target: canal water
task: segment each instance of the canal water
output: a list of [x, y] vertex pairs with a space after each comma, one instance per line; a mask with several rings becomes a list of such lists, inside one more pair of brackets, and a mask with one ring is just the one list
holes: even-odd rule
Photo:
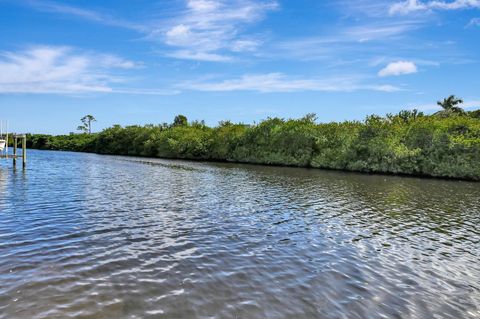
[[37, 318], [347, 318], [480, 318], [480, 183], [358, 174], [316, 170], [134, 158], [31, 150], [27, 171], [12, 169], [11, 162], [0, 161], [0, 319]]

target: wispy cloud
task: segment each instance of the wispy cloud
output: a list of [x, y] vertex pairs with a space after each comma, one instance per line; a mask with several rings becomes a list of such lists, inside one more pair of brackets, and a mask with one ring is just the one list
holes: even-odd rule
[[380, 17], [384, 17], [388, 11], [391, 4], [389, 1], [356, 0], [354, 1], [349, 0], [326, 0], [329, 1], [331, 6], [337, 9], [341, 12], [344, 17], [355, 17], [364, 16], [376, 18]]
[[254, 51], [260, 43], [257, 37], [244, 34], [245, 26], [261, 20], [267, 12], [276, 9], [279, 5], [274, 1], [262, 1], [236, 0], [227, 2], [222, 0], [187, 0], [185, 10], [166, 25], [160, 32], [157, 30], [150, 34], [149, 38], [161, 38], [167, 46], [178, 49], [169, 53], [168, 56], [184, 59], [223, 62], [232, 60], [231, 53], [250, 51]]
[[178, 59], [193, 60], [199, 61], [216, 62], [228, 62], [234, 59], [230, 56], [215, 53], [205, 52], [199, 52], [187, 50], [176, 50], [178, 51], [170, 52], [165, 54], [166, 56]]
[[72, 48], [66, 47], [36, 46], [17, 52], [0, 52], [0, 93], [24, 93], [47, 94], [67, 94], [106, 93], [151, 94], [175, 94], [176, 92], [157, 90], [122, 88], [119, 83], [125, 82], [125, 78], [116, 74], [121, 70], [128, 70], [141, 67], [140, 64], [113, 55], [92, 53], [78, 52]]
[[373, 24], [349, 28], [350, 29], [345, 30], [345, 39], [355, 40], [359, 42], [388, 39], [394, 37], [404, 34], [417, 28], [419, 24], [417, 22], [407, 21], [400, 21], [402, 22], [388, 23], [383, 23]]
[[146, 26], [117, 18], [112, 16], [95, 11], [50, 1], [40, 0], [20, 0], [19, 3], [27, 5], [36, 10], [40, 11], [63, 14], [77, 17], [106, 25], [131, 29], [137, 31], [144, 32], [147, 30]]
[[471, 19], [469, 23], [468, 23], [466, 27], [469, 27], [480, 26], [480, 18], [475, 18]]
[[376, 21], [350, 26], [332, 28], [323, 34], [306, 37], [298, 37], [290, 39], [283, 39], [266, 46], [267, 51], [261, 52], [257, 55], [267, 58], [271, 58], [306, 61], [321, 60], [326, 62], [333, 67], [340, 62], [356, 61], [357, 64], [360, 59], [365, 64], [372, 58], [372, 54], [391, 54], [392, 48], [397, 47], [401, 41], [403, 47], [395, 50], [404, 50], [409, 40], [404, 38], [413, 31], [421, 27], [421, 22], [407, 20], [405, 21]]
[[415, 63], [408, 61], [396, 61], [398, 62], [393, 62], [388, 64], [386, 67], [379, 71], [378, 75], [381, 77], [392, 76], [396, 76], [415, 73], [418, 71], [416, 66]]
[[263, 19], [267, 12], [277, 9], [279, 4], [274, 0], [230, 0], [182, 0], [185, 8], [177, 10], [173, 17], [161, 19], [160, 21], [149, 18], [138, 22], [129, 21], [96, 11], [45, 0], [20, 0], [22, 4], [27, 5], [35, 10], [74, 16], [105, 25], [125, 28], [134, 30], [142, 34], [145, 39], [162, 43], [172, 49], [164, 55], [180, 59], [217, 62], [225, 62], [232, 61], [234, 55], [244, 52], [253, 52], [261, 45], [262, 41], [260, 35], [251, 35], [246, 32], [246, 27]]
[[259, 74], [245, 75], [239, 78], [233, 79], [229, 79], [217, 82], [212, 82], [200, 81], [184, 83], [181, 87], [185, 89], [216, 92], [243, 91], [250, 91], [263, 93], [282, 92], [319, 91], [328, 92], [348, 92], [362, 90], [368, 90], [388, 92], [392, 92], [401, 90], [401, 88], [385, 84], [364, 84], [354, 77], [342, 77], [322, 79], [314, 78], [300, 78], [290, 77], [281, 73], [269, 73], [267, 74]]
[[406, 14], [419, 11], [436, 10], [451, 10], [475, 8], [480, 8], [480, 0], [465, 0], [443, 1], [425, 1], [425, 2], [417, 0], [405, 0], [407, 1], [398, 2], [392, 5], [389, 10], [390, 14]]
[[296, 39], [291, 41], [286, 41], [280, 44], [285, 47], [290, 46], [297, 47], [325, 45], [340, 43], [360, 43], [372, 41], [382, 41], [392, 39], [419, 28], [420, 27], [420, 23], [416, 21], [396, 21], [394, 22], [371, 22], [367, 24], [362, 24], [341, 28], [333, 29], [333, 32], [320, 36]]

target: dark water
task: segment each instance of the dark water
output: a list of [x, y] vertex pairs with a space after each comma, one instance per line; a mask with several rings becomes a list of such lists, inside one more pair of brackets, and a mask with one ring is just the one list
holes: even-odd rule
[[314, 170], [97, 156], [88, 154], [30, 151], [28, 171], [12, 171], [10, 162], [0, 161], [0, 318], [331, 318], [480, 318], [480, 183], [351, 174]]

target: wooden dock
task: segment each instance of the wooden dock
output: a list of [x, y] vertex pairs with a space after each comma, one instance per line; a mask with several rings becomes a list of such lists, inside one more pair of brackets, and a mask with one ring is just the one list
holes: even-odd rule
[[[13, 154], [3, 153], [5, 154], [0, 154], [0, 159], [12, 159], [14, 167], [16, 167], [16, 165], [17, 159], [22, 158], [22, 165], [25, 170], [27, 161], [26, 142], [26, 135], [24, 134], [10, 134], [11, 135], [13, 136]], [[22, 154], [18, 155], [17, 153], [18, 143], [19, 138], [20, 139], [22, 140]], [[6, 144], [8, 147], [9, 139], [8, 141], [9, 135], [8, 133], [5, 138]]]

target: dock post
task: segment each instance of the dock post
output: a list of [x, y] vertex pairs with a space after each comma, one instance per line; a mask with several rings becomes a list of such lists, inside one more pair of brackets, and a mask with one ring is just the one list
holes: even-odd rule
[[17, 145], [18, 139], [17, 141], [17, 136], [15, 135], [13, 139], [14, 139], [14, 143], [13, 156], [13, 165], [16, 166], [17, 156]]
[[26, 135], [23, 135], [22, 144], [22, 155], [23, 169], [27, 168], [26, 167]]
[[8, 146], [9, 140], [8, 135], [8, 131], [7, 131], [5, 139], [5, 144], [6, 142], [5, 149], [6, 150], [5, 155], [6, 159], [8, 159]]

